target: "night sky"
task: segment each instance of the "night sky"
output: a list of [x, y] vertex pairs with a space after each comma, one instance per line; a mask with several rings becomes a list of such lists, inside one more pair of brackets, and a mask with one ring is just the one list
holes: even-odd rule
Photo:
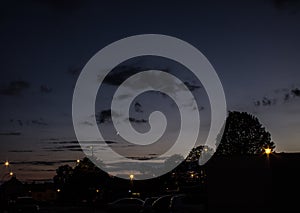
[[[0, 84], [0, 161], [8, 160], [12, 162], [11, 168], [21, 180], [51, 179], [59, 165], [65, 164], [76, 165], [76, 159], [85, 156], [76, 140], [72, 122], [72, 99], [74, 87], [82, 68], [95, 53], [112, 42], [133, 35], [150, 33], [170, 35], [186, 41], [200, 50], [214, 67], [224, 87], [228, 110], [246, 111], [258, 117], [260, 121], [272, 135], [272, 140], [276, 143], [276, 152], [300, 152], [299, 136], [300, 118], [300, 4], [295, 1], [266, 0], [248, 1], [164, 1], [108, 1], [52, 0], [40, 1], [31, 1], [7, 1], [0, 4], [0, 38], [1, 58], [0, 69], [1, 73]], [[157, 58], [141, 58], [126, 63], [115, 70], [116, 74], [107, 79], [105, 88], [98, 94], [96, 106], [97, 113], [104, 115], [108, 105], [106, 96], [117, 87], [120, 76], [117, 72], [130, 72], [137, 67], [144, 69], [162, 69], [177, 74], [184, 68], [169, 61]], [[172, 105], [171, 101], [156, 94], [149, 94], [148, 98], [137, 99], [132, 120], [137, 129], [144, 131], [147, 127], [147, 113], [141, 116], [140, 111], [147, 112], [158, 105], [148, 100], [154, 95], [157, 102]], [[205, 92], [200, 83], [190, 80], [189, 85], [199, 100], [205, 99]], [[118, 140], [114, 132], [106, 131], [107, 140], [114, 142]], [[201, 104], [201, 113], [209, 115], [207, 101], [203, 100]], [[105, 122], [105, 118], [98, 125], [104, 129], [111, 124]], [[164, 110], [171, 113], [177, 109]], [[130, 152], [127, 147], [124, 152]]]

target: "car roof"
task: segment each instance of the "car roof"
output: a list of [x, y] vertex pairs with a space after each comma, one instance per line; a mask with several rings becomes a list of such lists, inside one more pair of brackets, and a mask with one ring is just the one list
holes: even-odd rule
[[125, 200], [137, 200], [143, 202], [144, 202], [142, 199], [133, 197], [123, 197], [125, 198], [120, 198], [110, 203], [114, 203]]
[[34, 199], [32, 197], [28, 196], [19, 196], [21, 197], [17, 197], [17, 199]]

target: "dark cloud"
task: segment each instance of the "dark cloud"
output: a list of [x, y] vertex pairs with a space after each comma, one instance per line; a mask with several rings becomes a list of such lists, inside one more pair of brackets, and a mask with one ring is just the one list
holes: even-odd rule
[[258, 100], [254, 101], [254, 105], [258, 107], [261, 106], [271, 106], [276, 104], [277, 103], [277, 99], [273, 98], [264, 97], [260, 100]]
[[79, 141], [50, 141], [52, 142], [48, 142], [54, 146], [49, 146], [42, 148], [45, 150], [52, 152], [70, 151], [82, 151], [82, 149], [78, 142]]
[[[67, 144], [79, 144], [79, 142], [77, 141], [56, 141], [60, 139], [54, 139], [47, 142], [50, 144], [64, 144], [62, 145]], [[118, 142], [112, 141], [100, 141], [90, 142], [89, 140], [88, 144], [97, 144], [95, 145], [103, 143], [111, 144], [116, 143]], [[83, 144], [85, 143], [83, 142], [82, 142]]]
[[[105, 110], [101, 111], [97, 116], [96, 114], [96, 120], [98, 124], [106, 123], [107, 122], [111, 122], [112, 111], [110, 110]], [[131, 122], [138, 123], [144, 123], [148, 122], [148, 120], [142, 119], [138, 119], [131, 117], [127, 119]], [[139, 106], [141, 106], [138, 102], [137, 108], [135, 103], [135, 111], [138, 107], [140, 113], [141, 112], [142, 112]], [[114, 115], [118, 116], [116, 112], [115, 114], [113, 111]]]
[[[95, 145], [104, 144], [116, 144], [119, 142], [111, 141], [95, 141], [81, 142], [81, 145], [79, 143], [78, 141], [46, 141], [48, 142], [46, 147], [43, 147], [43, 150], [47, 152], [62, 152], [66, 151], [77, 152], [82, 152], [83, 150], [84, 149], [80, 146], [83, 145], [86, 146], [85, 148]], [[96, 148], [99, 149], [99, 147]]]
[[97, 113], [96, 118], [97, 123], [104, 123], [110, 121], [111, 121], [111, 110], [105, 110], [101, 111], [98, 115]]
[[46, 140], [53, 141], [58, 141], [60, 139], [58, 138], [50, 138]]
[[138, 119], [131, 117], [129, 119], [130, 122], [139, 123], [144, 123], [148, 122], [148, 120], [142, 119]]
[[[67, 150], [72, 149], [77, 149], [82, 147], [79, 145], [61, 145], [63, 146], [58, 146], [54, 147], [55, 148], [54, 149], [60, 149], [64, 150], [69, 149]], [[53, 149], [53, 148], [53, 147], [46, 147], [46, 148], [43, 149]]]
[[286, 102], [290, 100], [290, 94], [285, 94], [284, 97], [284, 102]]
[[297, 87], [296, 89], [292, 89], [291, 92], [292, 95], [296, 97], [300, 97], [300, 91]]
[[48, 153], [48, 151], [51, 152], [61, 152], [70, 151], [77, 152], [81, 152], [83, 151], [80, 146], [58, 146], [54, 147], [46, 147], [42, 149], [47, 150]]
[[52, 172], [57, 170], [55, 169], [46, 169], [32, 168], [18, 168], [18, 171], [34, 172]]
[[76, 77], [80, 74], [81, 70], [82, 69], [76, 68], [69, 68], [67, 71], [67, 73], [74, 77]]
[[41, 85], [40, 88], [41, 93], [51, 93], [52, 92], [52, 88], [51, 88], [46, 85]]
[[154, 158], [155, 157], [141, 156], [143, 157], [135, 156], [129, 156], [126, 158], [129, 158], [135, 160], [149, 160]]
[[135, 110], [135, 112], [142, 113], [143, 112], [142, 107], [142, 106], [139, 102], [135, 102], [134, 108]]
[[12, 164], [19, 165], [34, 165], [51, 166], [58, 164], [68, 163], [72, 163], [75, 161], [73, 160], [60, 160], [56, 161], [22, 161], [12, 162]]
[[48, 143], [55, 144], [79, 144], [78, 141], [56, 141], [59, 139], [51, 139], [53, 140], [49, 139], [50, 140], [52, 140]]
[[268, 106], [277, 104], [276, 103], [276, 99], [272, 98], [270, 98], [264, 97], [261, 102], [263, 106]]
[[105, 141], [106, 144], [115, 144], [119, 142], [111, 141]]
[[20, 120], [17, 120], [17, 121], [19, 125], [19, 126], [23, 126], [23, 124], [22, 120], [18, 119]]
[[[51, 148], [47, 149], [47, 151], [54, 152], [65, 152], [67, 150], [61, 149], [49, 149]], [[46, 148], [45, 147], [45, 149], [46, 149]]]
[[13, 123], [17, 122], [18, 125], [22, 127], [24, 124], [28, 125], [32, 124], [37, 125], [47, 126], [49, 124], [45, 122], [43, 118], [38, 118], [40, 119], [27, 120], [23, 120], [19, 119], [15, 120], [14, 119], [10, 119], [10, 122]]
[[282, 91], [284, 92], [283, 97], [283, 101], [286, 102], [294, 98], [296, 98], [300, 97], [300, 89], [298, 88], [294, 88], [290, 89], [283, 89]]
[[34, 151], [32, 150], [10, 150], [7, 152], [16, 153], [30, 153]]
[[[199, 112], [200, 111], [202, 111], [206, 108], [202, 106], [198, 107]], [[193, 110], [196, 110], [198, 108], [194, 107]]]
[[192, 84], [192, 83], [185, 81], [184, 83], [190, 91], [193, 91], [197, 89], [201, 88], [201, 86]]
[[125, 66], [120, 66], [111, 71], [105, 78], [103, 82], [104, 83], [106, 84], [119, 86], [123, 82], [129, 77], [139, 72], [145, 70], [140, 67], [138, 67], [123, 65]]
[[[103, 83], [110, 85], [120, 86], [125, 80], [131, 76], [136, 74], [139, 72], [143, 71], [152, 70], [156, 68], [150, 68], [138, 66], [130, 65], [122, 65], [124, 66], [119, 66], [112, 70], [104, 79]], [[159, 70], [167, 72], [169, 72], [169, 70], [167, 69], [159, 69]]]
[[[66, 151], [81, 152], [83, 151], [81, 147], [81, 146], [78, 141], [48, 141], [48, 144], [51, 144], [52, 146], [47, 145], [49, 146], [42, 148], [45, 150], [51, 152], [61, 152]], [[88, 145], [92, 145], [93, 144], [97, 145], [106, 143], [107, 144], [114, 144], [118, 142], [110, 141], [98, 141], [100, 142], [94, 141], [96, 142], [88, 142]], [[82, 144], [84, 144], [83, 142]]]
[[68, 151], [76, 152], [80, 152], [84, 151], [80, 148], [70, 148], [72, 149], [68, 149]]
[[29, 82], [25, 81], [12, 81], [8, 84], [10, 85], [2, 86], [0, 89], [0, 95], [13, 96], [19, 96], [22, 92], [24, 90], [29, 88], [30, 86]]
[[38, 120], [31, 120], [31, 123], [37, 125], [47, 126], [48, 124], [41, 118]]
[[0, 136], [20, 136], [21, 134], [21, 132], [0, 132]]
[[98, 124], [109, 122], [111, 121], [111, 117], [112, 115], [117, 116], [119, 115], [116, 112], [112, 111], [109, 109], [105, 110], [102, 110], [100, 113], [96, 114], [96, 120]]
[[258, 107], [263, 106], [270, 106], [275, 105], [281, 102], [281, 103], [285, 103], [288, 102], [293, 99], [296, 98], [300, 97], [300, 89], [296, 88], [288, 89], [289, 88], [286, 88], [282, 89], [278, 89], [274, 90], [274, 94], [275, 93], [277, 97], [275, 98], [270, 98], [265, 96], [260, 100], [255, 100], [254, 102], [254, 106]]

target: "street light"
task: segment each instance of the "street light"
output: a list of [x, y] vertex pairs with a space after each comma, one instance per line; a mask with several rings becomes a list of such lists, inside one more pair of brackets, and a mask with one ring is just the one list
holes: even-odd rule
[[8, 167], [9, 165], [9, 161], [5, 161], [4, 165], [6, 166], [4, 167]]
[[3, 182], [5, 178], [10, 176], [11, 177], [15, 174], [11, 171], [12, 172], [6, 173], [5, 172], [1, 178], [0, 183], [2, 183]]
[[132, 174], [130, 174], [129, 177], [131, 181], [134, 179], [134, 175]]
[[272, 152], [272, 150], [268, 147], [264, 149], [265, 153], [267, 156], [266, 160], [267, 162], [267, 168], [270, 168], [270, 156], [269, 156]]
[[272, 151], [270, 148], [265, 148], [265, 154], [269, 155]]
[[80, 161], [78, 158], [76, 161], [79, 165]]

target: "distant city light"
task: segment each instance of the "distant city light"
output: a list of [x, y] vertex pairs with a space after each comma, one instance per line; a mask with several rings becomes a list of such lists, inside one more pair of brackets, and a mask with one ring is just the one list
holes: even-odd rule
[[60, 192], [62, 191], [59, 189], [57, 189], [58, 194]]

